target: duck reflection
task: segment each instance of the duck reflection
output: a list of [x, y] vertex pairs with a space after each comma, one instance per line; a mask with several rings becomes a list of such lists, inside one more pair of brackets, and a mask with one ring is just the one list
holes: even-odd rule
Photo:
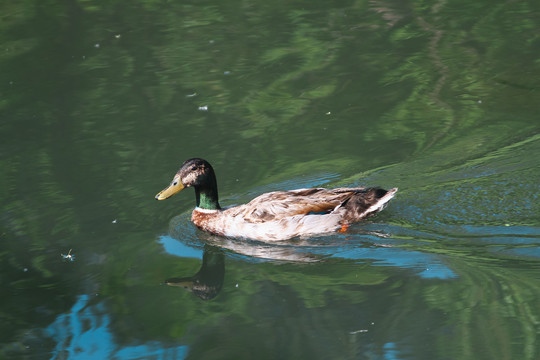
[[210, 300], [216, 297], [220, 291], [223, 285], [225, 270], [225, 256], [223, 251], [215, 246], [205, 245], [203, 254], [202, 265], [198, 272], [194, 276], [166, 279], [165, 284], [172, 286], [179, 286], [191, 292], [196, 296], [204, 300]]
[[232, 252], [238, 255], [245, 256], [251, 259], [258, 259], [262, 261], [275, 261], [298, 262], [302, 263], [309, 262], [317, 262], [322, 261], [322, 257], [307, 251], [308, 248], [301, 241], [293, 242], [283, 241], [278, 244], [274, 243], [269, 243], [253, 240], [228, 238], [213, 236], [207, 236], [206, 238], [200, 237], [206, 243]]
[[[316, 262], [321, 261], [327, 254], [323, 252], [323, 255], [313, 253], [311, 250], [315, 249], [319, 250], [324, 246], [324, 242], [319, 239], [315, 241], [299, 239], [275, 242], [276, 241], [268, 242], [248, 239], [223, 237], [196, 230], [191, 235], [190, 232], [194, 230], [186, 216], [177, 216], [170, 221], [169, 228], [169, 236], [162, 237], [160, 241], [164, 244], [166, 251], [179, 256], [183, 256], [182, 252], [167, 250], [175, 247], [172, 243], [177, 242], [192, 247], [196, 247], [202, 243], [229, 252], [252, 259], [259, 259], [263, 261], [282, 261], [305, 262]], [[333, 241], [328, 245], [335, 245]]]

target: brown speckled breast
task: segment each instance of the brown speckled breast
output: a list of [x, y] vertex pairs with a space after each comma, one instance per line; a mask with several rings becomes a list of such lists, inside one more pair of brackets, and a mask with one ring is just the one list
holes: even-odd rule
[[194, 209], [192, 213], [191, 221], [201, 230], [206, 231], [213, 233], [217, 235], [223, 236], [224, 232], [216, 229], [215, 225], [216, 219], [216, 215], [220, 213], [216, 212], [211, 212], [199, 211], [198, 209]]

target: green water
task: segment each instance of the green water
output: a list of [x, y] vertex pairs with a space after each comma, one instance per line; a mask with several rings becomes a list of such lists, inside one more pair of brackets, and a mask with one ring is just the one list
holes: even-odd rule
[[[0, 359], [540, 359], [540, 92], [540, 4], [536, 1], [302, 1], [113, 1], [71, 0], [63, 2], [30, 0], [0, 4]], [[167, 185], [183, 160], [199, 156], [211, 162], [217, 172], [221, 205], [241, 204], [266, 191], [318, 186], [324, 187], [374, 185], [401, 189], [384, 212], [339, 234], [273, 244], [209, 236], [188, 222], [195, 200], [190, 188], [163, 203], [154, 200], [155, 194]], [[192, 292], [165, 283], [194, 282]]]

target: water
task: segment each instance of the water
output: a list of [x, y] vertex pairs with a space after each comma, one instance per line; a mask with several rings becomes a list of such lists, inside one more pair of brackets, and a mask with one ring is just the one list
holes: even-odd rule
[[[540, 355], [540, 246], [538, 80], [540, 74], [539, 6], [533, 1], [499, 3], [440, 1], [430, 4], [414, 1], [244, 3], [226, 2], [119, 2], [104, 4], [90, 2], [52, 3], [34, 1], [1, 5], [0, 96], [0, 277], [3, 287], [0, 305], [0, 359], [218, 359], [237, 358], [348, 359], [537, 359]], [[189, 188], [164, 203], [153, 200], [184, 160], [196, 156], [209, 160], [217, 172], [221, 205], [241, 204], [264, 192], [315, 186], [325, 187], [375, 185], [401, 189], [384, 212], [339, 234], [275, 243], [219, 238], [196, 230], [188, 221], [195, 199]]]

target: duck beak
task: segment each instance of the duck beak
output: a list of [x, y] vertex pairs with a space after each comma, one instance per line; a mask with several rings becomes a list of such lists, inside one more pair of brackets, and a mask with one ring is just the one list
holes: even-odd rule
[[184, 186], [181, 181], [177, 178], [175, 178], [169, 186], [157, 194], [155, 197], [158, 200], [164, 200], [172, 196], [177, 193], [183, 189], [184, 189]]

